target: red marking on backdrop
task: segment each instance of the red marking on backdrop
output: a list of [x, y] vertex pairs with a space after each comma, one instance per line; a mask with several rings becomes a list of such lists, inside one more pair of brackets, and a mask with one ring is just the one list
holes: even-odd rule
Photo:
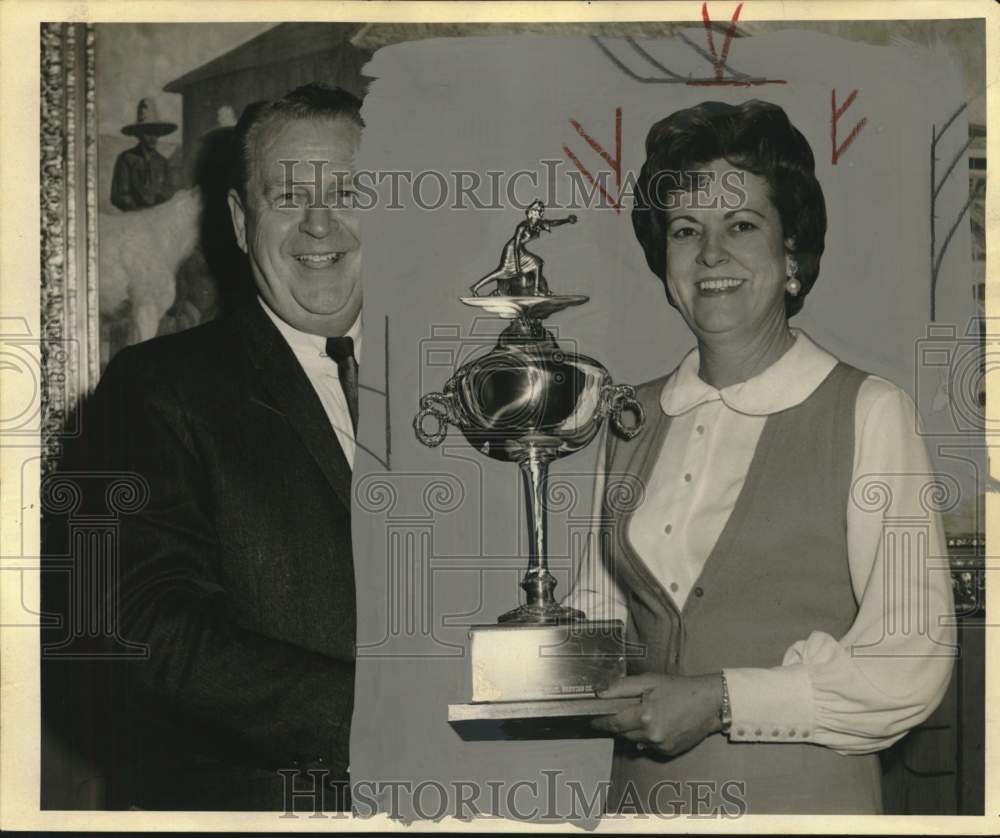
[[601, 193], [612, 205], [616, 213], [620, 213], [621, 207], [621, 152], [622, 130], [622, 107], [617, 107], [615, 111], [615, 121], [614, 154], [609, 153], [602, 145], [587, 132], [577, 120], [570, 118], [570, 123], [576, 131], [604, 161], [608, 163], [615, 175], [616, 187], [619, 193], [618, 197], [613, 197], [594, 176], [567, 145], [562, 146], [563, 151], [569, 159], [591, 184], [597, 188]]
[[746, 79], [732, 78], [730, 79], [689, 79], [684, 83], [689, 86], [737, 86], [748, 87], [769, 84], [787, 84], [787, 80], [769, 79]]
[[716, 80], [723, 80], [724, 66], [728, 56], [743, 3], [739, 4], [730, 20], [730, 25], [725, 36], [721, 57], [716, 52], [710, 18], [706, 1], [702, 8], [702, 17], [706, 33], [708, 49], [713, 59]]
[[833, 165], [837, 165], [840, 159], [867, 123], [867, 117], [863, 117], [857, 122], [843, 142], [839, 146], [837, 140], [837, 128], [838, 122], [857, 97], [858, 89], [853, 90], [842, 105], [838, 107], [836, 89], [832, 89], [831, 98], [831, 137], [832, 155], [831, 160]]
[[744, 3], [738, 5], [731, 18], [724, 39], [721, 55], [716, 50], [712, 25], [706, 1], [702, 7], [702, 18], [706, 34], [707, 46], [714, 72], [714, 78], [708, 79], [687, 79], [685, 83], [689, 86], [738, 86], [747, 87], [768, 84], [786, 84], [787, 80], [775, 79], [736, 77], [725, 78], [726, 63], [736, 31], [736, 25]]

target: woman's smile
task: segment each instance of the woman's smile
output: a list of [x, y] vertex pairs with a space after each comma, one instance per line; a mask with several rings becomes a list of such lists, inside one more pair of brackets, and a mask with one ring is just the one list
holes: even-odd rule
[[719, 296], [733, 293], [741, 288], [746, 281], [744, 278], [728, 277], [720, 277], [718, 278], [708, 278], [696, 281], [695, 284], [699, 292], [700, 296], [709, 297]]

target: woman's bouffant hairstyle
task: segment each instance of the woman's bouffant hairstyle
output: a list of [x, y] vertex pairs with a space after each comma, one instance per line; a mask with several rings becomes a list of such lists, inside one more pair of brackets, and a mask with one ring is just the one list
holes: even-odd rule
[[[706, 102], [674, 113], [653, 125], [646, 138], [646, 160], [637, 179], [632, 220], [635, 233], [644, 251], [649, 268], [666, 285], [666, 209], [671, 191], [691, 188], [694, 180], [686, 174], [719, 159], [765, 179], [782, 224], [783, 238], [792, 240], [801, 290], [797, 296], [785, 295], [786, 314], [790, 317], [799, 312], [818, 275], [827, 224], [823, 191], [815, 176], [814, 156], [805, 136], [791, 124], [782, 107], [754, 99], [737, 106], [719, 102]], [[668, 288], [668, 301], [676, 307]]]

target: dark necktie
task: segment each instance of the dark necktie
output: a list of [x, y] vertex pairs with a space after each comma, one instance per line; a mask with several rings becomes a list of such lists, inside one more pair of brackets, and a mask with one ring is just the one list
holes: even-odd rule
[[326, 339], [326, 354], [337, 363], [338, 371], [338, 376], [346, 398], [355, 435], [357, 433], [358, 417], [358, 364], [354, 357], [354, 340], [349, 337], [335, 337]]

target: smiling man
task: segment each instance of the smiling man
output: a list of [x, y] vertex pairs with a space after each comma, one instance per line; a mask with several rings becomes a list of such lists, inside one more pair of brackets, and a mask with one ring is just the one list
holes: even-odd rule
[[[351, 181], [353, 156], [360, 139], [361, 123], [351, 115], [308, 116], [308, 111], [286, 111], [278, 103], [250, 111], [238, 127], [243, 176], [228, 196], [238, 243], [248, 257], [259, 295], [268, 309], [298, 331], [325, 337], [340, 337], [354, 326], [361, 309], [360, 251], [355, 214], [351, 210]], [[294, 94], [302, 99], [318, 97], [319, 88], [307, 88]]]
[[274, 101], [248, 106], [234, 132], [235, 171], [229, 201], [237, 242], [248, 257], [257, 296], [225, 319], [124, 350], [114, 358], [98, 389], [88, 430], [102, 432], [101, 468], [135, 473], [149, 486], [145, 506], [120, 518], [119, 636], [148, 647], [147, 660], [120, 663], [115, 695], [123, 704], [114, 735], [125, 745], [110, 773], [111, 806], [164, 809], [281, 810], [293, 783], [298, 792], [325, 781], [325, 807], [346, 809], [350, 728], [354, 693], [355, 592], [350, 529], [351, 474], [357, 418], [357, 366], [361, 326], [361, 248], [350, 189], [351, 163], [361, 135], [360, 101], [344, 91], [310, 84]]

